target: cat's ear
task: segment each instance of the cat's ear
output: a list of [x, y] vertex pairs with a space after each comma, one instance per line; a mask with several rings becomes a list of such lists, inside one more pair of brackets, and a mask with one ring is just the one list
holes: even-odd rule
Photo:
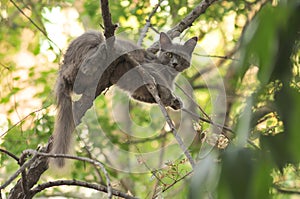
[[162, 32], [160, 34], [160, 47], [161, 49], [165, 49], [169, 48], [172, 44], [172, 42], [168, 35], [166, 33]]
[[197, 37], [194, 37], [190, 39], [184, 43], [184, 45], [188, 50], [191, 54], [192, 53], [197, 43], [198, 39]]

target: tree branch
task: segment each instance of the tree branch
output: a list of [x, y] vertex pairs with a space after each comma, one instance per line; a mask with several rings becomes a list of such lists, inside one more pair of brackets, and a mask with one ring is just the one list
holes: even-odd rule
[[58, 45], [49, 38], [45, 30], [44, 30], [40, 27], [27, 15], [26, 14], [13, 0], [10, 0], [10, 1], [17, 9], [23, 16], [29, 20], [31, 24], [37, 28], [47, 39], [48, 40], [57, 47], [60, 53], [62, 52]]
[[[26, 187], [29, 189], [35, 185], [38, 181], [40, 177], [48, 168], [48, 159], [44, 157], [39, 157], [36, 155], [22, 165], [20, 169], [10, 178], [10, 180], [13, 178], [15, 179], [20, 173], [25, 171], [26, 167], [27, 169], [26, 175], [27, 179], [27, 183]], [[11, 199], [22, 199], [26, 197], [26, 196], [23, 190], [22, 179], [19, 179], [17, 183], [10, 191], [8, 198]], [[50, 138], [48, 143], [46, 147], [43, 147], [40, 151], [45, 153], [49, 152], [52, 145], [52, 138]], [[11, 183], [10, 181], [7, 185], [2, 185], [0, 189], [1, 191], [1, 189]], [[27, 153], [22, 153], [25, 154]]]
[[17, 156], [10, 152], [4, 149], [1, 149], [0, 147], [0, 152], [1, 152], [9, 156], [18, 162], [19, 162], [19, 158]]
[[41, 111], [49, 107], [51, 105], [47, 105], [47, 106], [41, 108], [37, 110], [33, 111], [24, 117], [14, 124], [8, 129], [3, 133], [0, 135], [3, 136], [7, 134], [7, 133], [17, 126], [23, 122], [29, 117], [33, 115], [33, 114]]
[[160, 0], [156, 5], [153, 10], [150, 14], [148, 18], [147, 20], [146, 18], [146, 23], [142, 31], [141, 32], [139, 39], [137, 43], [138, 46], [142, 46], [143, 40], [145, 38], [146, 34], [148, 31], [148, 30], [151, 26], [151, 19], [156, 12], [160, 5], [164, 0]]
[[30, 150], [25, 150], [27, 151], [35, 156], [36, 155], [45, 157], [58, 158], [62, 158], [73, 159], [88, 162], [100, 168], [104, 174], [106, 178], [107, 189], [108, 197], [109, 198], [113, 197], [112, 196], [112, 189], [110, 179], [108, 173], [105, 168], [103, 164], [100, 162], [99, 161], [84, 157], [81, 157], [64, 154], [54, 154], [44, 153], [28, 149]]
[[25, 163], [12, 175], [4, 184], [0, 186], [0, 190], [4, 189], [5, 188], [14, 180], [18, 177], [20, 173], [21, 173], [34, 162], [37, 157], [38, 156], [33, 156], [33, 158], [32, 158], [27, 162]]
[[[183, 31], [191, 26], [192, 26], [192, 24], [200, 15], [204, 13], [209, 6], [217, 0], [202, 0], [202, 2], [197, 5], [189, 14], [171, 29], [172, 30], [167, 31], [167, 35], [172, 39], [179, 36]], [[154, 43], [154, 44], [150, 46], [147, 50], [153, 53], [155, 53], [158, 51], [159, 47], [159, 43], [157, 42]]]
[[117, 24], [113, 24], [111, 18], [111, 13], [110, 13], [108, 0], [100, 0], [101, 8], [102, 12], [102, 16], [104, 23], [104, 29], [105, 27], [104, 35], [106, 39], [110, 38], [110, 37], [114, 36], [115, 31], [118, 26]]
[[[38, 185], [38, 186], [31, 190], [31, 195], [33, 196], [38, 193], [45, 189], [52, 187], [59, 186], [63, 185], [76, 186], [84, 187], [97, 190], [103, 192], [107, 193], [108, 191], [107, 187], [99, 184], [90, 183], [82, 181], [74, 180], [59, 180], [57, 181], [52, 181]], [[124, 193], [114, 189], [111, 190], [112, 194], [112, 195], [120, 197], [127, 199], [137, 199], [137, 198]]]

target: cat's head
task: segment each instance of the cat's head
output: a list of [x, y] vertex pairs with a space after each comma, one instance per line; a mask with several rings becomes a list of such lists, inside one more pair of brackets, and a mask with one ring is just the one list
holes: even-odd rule
[[159, 58], [162, 64], [170, 67], [175, 69], [176, 71], [181, 72], [190, 66], [190, 62], [192, 55], [194, 49], [197, 43], [198, 38], [194, 37], [190, 39], [183, 44], [172, 43], [172, 42], [168, 35], [162, 32], [160, 35], [160, 49]]

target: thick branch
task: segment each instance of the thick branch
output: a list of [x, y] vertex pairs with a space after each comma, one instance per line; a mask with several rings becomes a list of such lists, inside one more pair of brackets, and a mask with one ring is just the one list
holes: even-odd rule
[[104, 166], [101, 162], [89, 158], [83, 157], [81, 157], [64, 154], [51, 154], [38, 152], [34, 150], [25, 150], [29, 153], [34, 154], [34, 156], [38, 155], [39, 156], [47, 157], [58, 158], [62, 158], [73, 159], [88, 162], [100, 168], [104, 174], [105, 178], [106, 176], [107, 188], [108, 198], [111, 198], [112, 196], [112, 189], [109, 176], [108, 177], [108, 173], [106, 170]]
[[[24, 172], [27, 167], [26, 177], [27, 177], [26, 183], [27, 183], [26, 187], [29, 189], [35, 185], [38, 181], [39, 180], [41, 175], [48, 169], [48, 159], [45, 157], [35, 155], [35, 156], [23, 164], [21, 167], [10, 179], [15, 178], [22, 172]], [[23, 190], [22, 179], [19, 179], [17, 183], [10, 191], [8, 198], [11, 199], [22, 199], [26, 196]], [[42, 148], [40, 151], [45, 153], [49, 152], [52, 144], [52, 139], [50, 139], [47, 146]], [[4, 187], [5, 187], [3, 183], [0, 189], [0, 190]]]
[[[204, 13], [209, 6], [217, 0], [204, 0], [199, 4], [183, 19], [170, 30], [167, 33], [168, 36], [172, 39], [179, 36], [183, 31], [191, 26], [192, 26], [192, 24], [200, 15]], [[158, 51], [159, 47], [159, 43], [157, 42], [156, 41], [153, 45], [148, 48], [148, 51], [155, 53]]]
[[109, 9], [109, 5], [108, 0], [100, 0], [102, 13], [102, 16], [104, 23], [105, 30], [104, 33], [105, 38], [107, 39], [113, 36], [114, 36], [115, 31], [118, 26], [117, 25], [112, 23], [111, 14]]

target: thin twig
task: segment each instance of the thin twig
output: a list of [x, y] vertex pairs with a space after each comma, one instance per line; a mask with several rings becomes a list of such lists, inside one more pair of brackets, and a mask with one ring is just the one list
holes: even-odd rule
[[180, 178], [176, 180], [172, 183], [163, 189], [162, 192], [165, 192], [166, 191], [177, 183], [184, 179], [185, 178], [193, 173], [193, 171], [191, 171], [185, 174], [185, 175]]
[[[94, 189], [102, 192], [106, 192], [107, 194], [108, 190], [107, 187], [104, 186], [99, 184], [89, 183], [84, 181], [72, 180], [60, 180], [56, 181], [52, 181], [38, 185], [38, 186], [31, 190], [31, 194], [34, 195], [40, 192], [45, 189], [52, 187], [64, 185], [75, 186], [79, 186]], [[111, 190], [111, 191], [114, 196], [121, 197], [127, 199], [137, 199], [137, 198], [124, 193], [114, 189]]]
[[195, 100], [176, 83], [175, 82], [176, 87], [177, 87], [192, 101], [199, 109], [202, 113], [207, 119], [203, 118], [200, 116], [199, 116], [184, 108], [182, 110], [187, 113], [191, 115], [193, 117], [198, 119], [202, 121], [213, 125], [220, 128], [228, 131], [232, 133], [234, 133], [233, 130], [228, 127], [227, 126], [218, 124], [214, 122], [213, 121], [209, 116], [201, 107], [201, 106], [197, 105], [199, 104], [195, 102]]
[[48, 40], [57, 47], [60, 53], [61, 53], [61, 49], [59, 48], [57, 44], [50, 39], [45, 31], [41, 28], [28, 16], [26, 14], [13, 0], [10, 0], [10, 1], [18, 10], [22, 15], [30, 21], [30, 23], [31, 23], [44, 35], [47, 39]]
[[211, 120], [203, 118], [200, 116], [195, 114], [188, 110], [184, 108], [181, 109], [181, 110], [189, 114], [196, 119], [197, 119], [204, 122], [208, 123], [212, 125], [228, 131], [232, 133], [234, 133], [234, 131], [228, 127], [214, 122]]
[[151, 19], [157, 11], [157, 9], [158, 9], [160, 5], [164, 0], [160, 0], [156, 5], [153, 10], [150, 14], [148, 18], [147, 20], [146, 18], [146, 23], [142, 31], [141, 32], [139, 39], [137, 43], [138, 46], [142, 46], [143, 40], [145, 38], [149, 28], [151, 27]]
[[234, 58], [232, 58], [226, 55], [222, 56], [218, 55], [207, 55], [196, 53], [194, 51], [193, 55], [204, 57], [216, 58], [228, 60], [239, 61], [241, 60]]
[[4, 153], [12, 158], [18, 162], [19, 162], [19, 158], [17, 156], [10, 152], [4, 149], [1, 149], [0, 147], [0, 152]]
[[[200, 15], [204, 13], [209, 6], [217, 0], [202, 0], [188, 15], [177, 24], [170, 30], [167, 33], [168, 36], [172, 39], [173, 39], [178, 36], [185, 30], [191, 26], [192, 26], [192, 24]], [[158, 51], [159, 47], [159, 43], [157, 42], [154, 43], [154, 44], [150, 46], [147, 50], [153, 53], [155, 53]]]
[[[204, 68], [197, 73], [193, 75], [190, 79], [190, 82], [193, 82], [201, 76], [217, 68], [218, 68], [223, 65], [224, 62], [228, 60], [229, 59], [219, 59], [216, 63], [212, 63], [210, 66]], [[230, 57], [234, 55], [238, 50], [238, 46], [235, 46], [235, 47], [226, 53], [225, 57]]]
[[152, 93], [155, 94], [155, 99], [161, 110], [163, 114], [166, 119], [166, 121], [170, 128], [175, 138], [181, 149], [184, 153], [191, 165], [194, 170], [195, 166], [195, 162], [188, 150], [181, 138], [178, 134], [178, 133], [176, 129], [165, 108], [160, 100], [159, 96], [158, 95], [156, 90], [156, 93]]
[[181, 90], [193, 103], [193, 104], [197, 106], [201, 112], [207, 119], [211, 121], [211, 119], [208, 114], [204, 111], [200, 105], [197, 104], [199, 103], [196, 103], [194, 99], [183, 89], [176, 83], [175, 82], [175, 86]]
[[10, 67], [9, 67], [4, 64], [0, 62], [0, 65], [5, 68], [5, 69], [10, 70]]
[[[85, 151], [86, 151], [89, 158], [92, 159], [93, 159], [93, 157], [92, 153], [89, 149], [88, 145], [85, 140], [81, 137], [80, 133], [76, 131], [76, 133], [80, 141], [83, 142]], [[97, 166], [95, 165], [93, 165], [95, 169], [97, 174], [100, 181], [104, 182], [103, 178], [102, 178], [101, 174], [97, 168], [96, 170]]]
[[143, 143], [150, 142], [152, 141], [161, 139], [167, 137], [165, 136], [171, 132], [163, 132], [158, 135], [153, 137], [152, 137], [140, 139], [134, 139], [134, 140], [130, 138], [131, 139], [123, 143], [126, 144], [134, 144]]
[[33, 111], [20, 120], [14, 124], [6, 131], [2, 134], [0, 136], [1, 137], [5, 135], [14, 128], [21, 123], [26, 120], [29, 116], [33, 115], [33, 114], [38, 112], [49, 107], [51, 105], [47, 105], [47, 106], [41, 108], [37, 110]]

